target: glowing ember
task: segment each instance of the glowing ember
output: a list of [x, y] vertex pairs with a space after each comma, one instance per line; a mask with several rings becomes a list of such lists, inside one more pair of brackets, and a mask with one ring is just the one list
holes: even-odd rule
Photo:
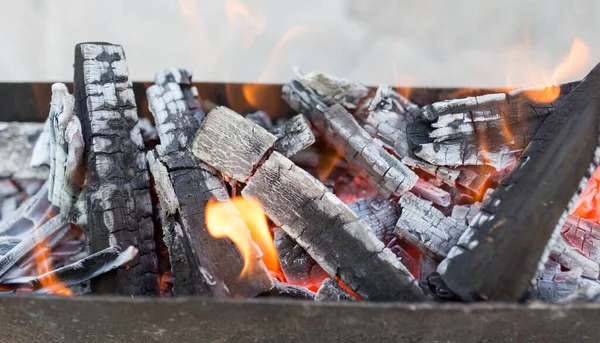
[[267, 222], [263, 207], [257, 199], [237, 197], [228, 202], [220, 202], [212, 201], [207, 205], [206, 212], [206, 222], [209, 233], [214, 237], [219, 238], [229, 238], [238, 248], [244, 260], [244, 267], [239, 277], [243, 277], [253, 268], [254, 242], [258, 245], [263, 253], [262, 260], [270, 271], [278, 273], [280, 269], [278, 260], [273, 240]]
[[573, 211], [570, 213], [582, 218], [587, 219], [600, 224], [600, 166], [593, 173], [586, 187], [579, 197]]

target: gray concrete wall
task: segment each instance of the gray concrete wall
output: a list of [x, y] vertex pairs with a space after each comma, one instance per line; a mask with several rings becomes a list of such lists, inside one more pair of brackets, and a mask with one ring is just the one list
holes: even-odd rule
[[0, 80], [70, 80], [72, 76], [73, 47], [79, 41], [108, 41], [124, 45], [128, 56], [131, 74], [134, 80], [150, 80], [156, 70], [166, 66], [186, 66], [194, 70], [196, 80], [282, 82], [290, 78], [292, 65], [307, 70], [325, 71], [371, 84], [388, 83], [441, 86], [515, 86], [541, 82], [544, 78], [530, 75], [550, 70], [567, 56], [573, 39], [579, 37], [590, 46], [590, 60], [570, 79], [581, 78], [600, 58], [600, 46], [598, 42], [600, 2], [592, 0], [569, 1], [551, 0], [544, 1], [522, 0], [501, 1], [383, 0], [227, 0], [105, 0], [101, 1], [67, 0], [0, 0]]

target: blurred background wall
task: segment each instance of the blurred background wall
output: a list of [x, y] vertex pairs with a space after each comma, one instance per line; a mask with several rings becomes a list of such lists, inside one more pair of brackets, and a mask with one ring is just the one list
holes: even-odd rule
[[[551, 0], [544, 1], [522, 0], [502, 1], [382, 0], [147, 0], [0, 0], [0, 81], [37, 80], [72, 80], [73, 51], [75, 43], [83, 41], [107, 41], [124, 45], [129, 60], [130, 72], [134, 80], [152, 80], [155, 71], [166, 66], [185, 66], [194, 70], [195, 80], [274, 82], [284, 82], [292, 76], [292, 65], [307, 71], [323, 71], [372, 84], [386, 83], [420, 86], [518, 86], [570, 80], [582, 77], [600, 58], [599, 22], [600, 1], [590, 0], [571, 1]], [[553, 70], [567, 57], [575, 39], [588, 50], [577, 52], [577, 66], [569, 65], [568, 70], [552, 77]]]

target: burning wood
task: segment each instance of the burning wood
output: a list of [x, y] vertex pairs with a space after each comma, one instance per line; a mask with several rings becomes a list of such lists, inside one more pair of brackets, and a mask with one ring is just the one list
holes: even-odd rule
[[514, 153], [525, 148], [551, 112], [571, 90], [572, 84], [560, 85], [560, 97], [550, 103], [537, 102], [529, 95], [535, 90], [525, 89], [517, 90], [507, 93], [500, 93], [439, 102], [426, 106], [419, 112], [415, 112], [407, 129], [412, 151], [415, 155], [432, 164], [444, 166], [477, 165], [487, 164], [499, 170], [515, 160]]
[[567, 243], [563, 236], [557, 237], [555, 242], [551, 242], [550, 251], [550, 258], [559, 263], [566, 268], [571, 269], [577, 268], [581, 270], [583, 276], [590, 278], [597, 279], [600, 275], [600, 266], [597, 262], [588, 258], [575, 248]]
[[529, 292], [529, 295], [532, 299], [545, 301], [555, 303], [566, 298], [578, 290], [580, 286], [581, 274], [582, 274], [581, 269], [576, 268], [570, 271], [562, 272], [559, 264], [553, 261], [548, 261], [545, 266], [545, 270], [540, 276], [535, 279], [533, 287]]
[[[267, 156], [276, 138], [263, 129], [226, 108], [220, 107], [208, 114], [195, 139], [192, 150], [196, 156], [237, 181], [249, 181], [242, 192], [243, 196], [256, 198], [264, 205], [268, 217], [293, 238], [332, 276], [339, 276], [342, 281], [363, 298], [371, 300], [420, 299], [423, 295], [415, 280], [387, 249], [369, 231], [368, 227], [322, 184], [276, 151]], [[222, 147], [226, 137], [229, 144], [226, 148]], [[366, 277], [370, 275], [378, 275], [377, 280]], [[289, 212], [290, 207], [297, 210]]]
[[149, 178], [143, 143], [138, 124], [137, 110], [122, 46], [105, 43], [83, 43], [76, 46], [75, 53], [75, 78], [74, 82], [75, 112], [81, 123], [85, 143], [84, 160], [86, 164], [85, 186], [72, 216], [84, 231], [90, 252], [95, 253], [115, 244], [123, 248], [132, 244], [139, 252], [128, 269], [122, 267], [93, 279], [92, 288], [95, 292], [134, 295], [158, 293], [157, 263], [155, 254]]
[[[515, 300], [522, 296], [535, 273], [546, 246], [561, 216], [586, 173], [598, 144], [598, 115], [599, 105], [596, 90], [600, 85], [600, 67], [596, 67], [560, 104], [546, 119], [521, 157], [515, 169], [509, 174], [486, 202], [471, 226], [463, 234], [457, 245], [449, 253], [438, 269], [445, 283], [463, 299]], [[577, 140], [571, 139], [575, 135]], [[560, 189], [554, 185], [561, 185]]]
[[398, 221], [400, 209], [394, 202], [379, 196], [378, 196], [368, 198], [359, 200], [348, 204], [348, 207], [363, 221], [369, 226], [377, 238], [385, 244], [389, 243], [392, 239], [394, 237], [393, 232], [396, 222]]
[[277, 281], [274, 281], [274, 285], [272, 289], [260, 295], [261, 296], [272, 296], [283, 297], [302, 300], [315, 300], [315, 293], [301, 286], [293, 285]]
[[331, 278], [327, 278], [322, 284], [315, 296], [314, 301], [357, 301], [357, 299], [342, 288], [337, 280]]
[[287, 281], [291, 283], [305, 285], [309, 287], [319, 286], [328, 275], [311, 256], [307, 253], [305, 249], [298, 245], [295, 240], [280, 228], [274, 228], [274, 241], [281, 267]]
[[399, 203], [402, 211], [394, 232], [398, 236], [419, 247], [426, 253], [434, 259], [439, 261], [448, 255], [449, 250], [456, 245], [461, 234], [466, 230], [466, 226], [451, 217], [447, 217], [428, 202], [410, 193], [406, 193], [400, 198]]
[[[188, 147], [204, 116], [195, 105], [199, 103], [196, 92], [191, 91], [191, 73], [184, 69], [169, 69], [159, 73], [155, 79], [156, 84], [148, 88], [147, 92], [150, 109], [155, 118], [161, 143], [154, 151], [148, 153], [148, 160], [155, 183], [162, 210], [162, 221], [165, 240], [168, 247], [176, 294], [187, 295], [200, 294], [218, 296], [236, 296], [251, 297], [272, 289], [272, 282], [267, 270], [260, 260], [260, 252], [254, 249], [252, 258], [256, 266], [247, 277], [239, 278], [244, 262], [233, 242], [211, 236], [206, 227], [205, 209], [211, 198], [224, 203], [229, 201], [229, 195], [222, 178], [188, 151]], [[236, 215], [235, 208], [231, 207], [231, 215]], [[246, 236], [251, 236], [246, 228]]]
[[311, 145], [315, 142], [315, 137], [312, 132], [312, 131], [308, 125], [307, 120], [301, 113], [284, 122], [282, 125], [274, 127], [270, 132], [278, 138], [274, 145], [274, 150], [289, 158], [297, 153]]
[[571, 246], [575, 247], [585, 256], [594, 261], [600, 261], [600, 225], [589, 221], [585, 219], [577, 217], [573, 215], [569, 215], [566, 220], [561, 230], [561, 233], [565, 239]]

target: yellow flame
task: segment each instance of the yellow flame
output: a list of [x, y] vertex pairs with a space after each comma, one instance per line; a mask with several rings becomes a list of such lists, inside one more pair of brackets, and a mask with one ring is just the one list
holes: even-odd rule
[[[34, 250], [36, 271], [38, 276], [48, 273], [52, 270], [52, 266], [50, 262], [50, 249], [41, 242], [39, 241]], [[64, 286], [60, 280], [53, 274], [52, 274], [40, 279], [41, 286], [50, 293], [66, 296], [73, 296], [72, 291], [68, 287]]]
[[228, 202], [222, 202], [210, 201], [206, 209], [206, 222], [208, 231], [214, 238], [229, 238], [238, 248], [244, 260], [244, 266], [239, 277], [243, 277], [255, 267], [256, 260], [259, 255], [256, 250], [252, 242], [256, 243], [262, 252], [262, 260], [268, 269], [274, 272], [278, 272], [279, 268], [279, 264], [273, 240], [268, 225], [264, 210], [261, 204], [257, 199], [237, 197]]

